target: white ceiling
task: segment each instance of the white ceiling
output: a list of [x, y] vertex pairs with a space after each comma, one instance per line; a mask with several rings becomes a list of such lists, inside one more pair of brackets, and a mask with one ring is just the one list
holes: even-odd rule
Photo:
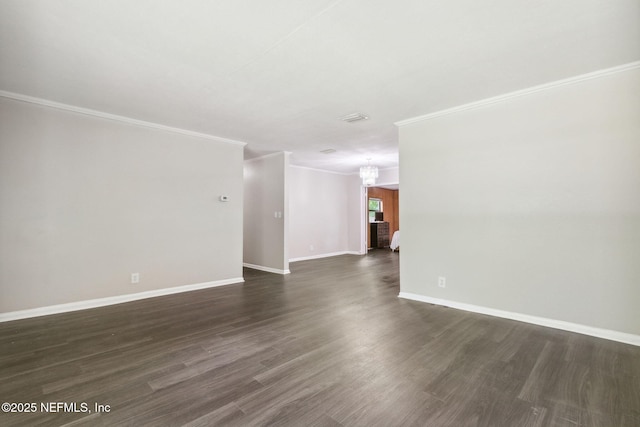
[[[8, 91], [136, 119], [247, 142], [245, 158], [289, 150], [293, 164], [347, 173], [356, 172], [369, 156], [379, 168], [398, 166], [397, 121], [544, 83], [640, 60], [640, 0], [395, 0], [171, 0], [0, 0], [0, 90]], [[339, 120], [341, 116], [359, 111], [370, 116], [370, 120], [348, 124]], [[337, 150], [333, 155], [319, 153], [328, 147]]]

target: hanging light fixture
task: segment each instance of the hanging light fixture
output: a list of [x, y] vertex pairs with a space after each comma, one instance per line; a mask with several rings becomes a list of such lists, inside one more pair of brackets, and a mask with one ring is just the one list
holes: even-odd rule
[[370, 165], [370, 157], [367, 160], [367, 166], [360, 166], [360, 176], [362, 179], [364, 186], [371, 186], [375, 185], [375, 181], [378, 176], [378, 167]]

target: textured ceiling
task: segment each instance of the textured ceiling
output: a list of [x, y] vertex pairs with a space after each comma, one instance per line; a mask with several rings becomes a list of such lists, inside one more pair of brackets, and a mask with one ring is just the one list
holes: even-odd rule
[[[293, 164], [348, 173], [356, 172], [369, 156], [379, 168], [397, 166], [398, 140], [394, 122], [512, 91], [634, 61], [640, 60], [640, 0], [462, 0], [440, 1], [414, 0], [312, 0], [229, 0], [225, 1], [167, 0], [0, 0], [0, 90], [16, 93], [174, 127], [247, 142], [245, 157], [249, 158], [277, 151], [291, 151]], [[359, 111], [371, 117], [368, 121], [345, 123], [339, 117]], [[319, 153], [328, 147], [337, 150], [333, 155]]]

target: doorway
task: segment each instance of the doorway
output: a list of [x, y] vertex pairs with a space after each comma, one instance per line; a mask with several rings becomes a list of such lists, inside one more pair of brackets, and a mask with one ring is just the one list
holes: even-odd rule
[[380, 185], [367, 188], [367, 196], [365, 201], [366, 221], [366, 241], [368, 250], [389, 248], [394, 232], [399, 230], [399, 184], [391, 184], [389, 185]]

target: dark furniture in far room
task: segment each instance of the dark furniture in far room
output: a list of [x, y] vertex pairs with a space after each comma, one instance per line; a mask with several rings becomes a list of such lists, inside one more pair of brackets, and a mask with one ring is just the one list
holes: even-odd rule
[[370, 239], [372, 248], [384, 248], [389, 246], [389, 222], [370, 222]]

